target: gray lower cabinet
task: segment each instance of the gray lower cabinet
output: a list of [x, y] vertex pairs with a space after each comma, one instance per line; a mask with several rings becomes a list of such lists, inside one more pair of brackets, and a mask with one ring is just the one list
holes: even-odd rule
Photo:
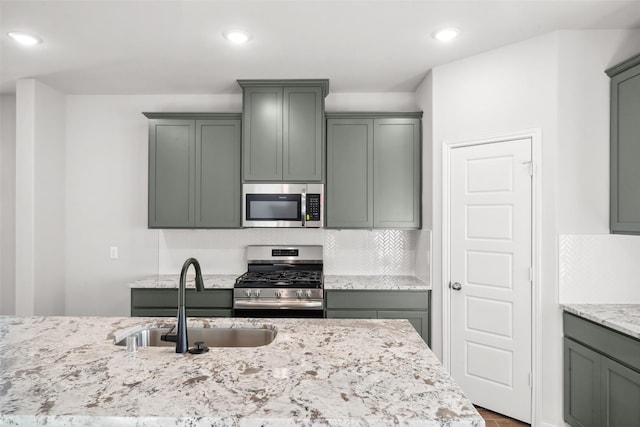
[[366, 290], [326, 290], [326, 318], [376, 319], [408, 319], [426, 343], [430, 346], [430, 320], [429, 316], [430, 298], [430, 291], [420, 291], [382, 290], [378, 291]]
[[[178, 296], [178, 289], [139, 288], [131, 289], [131, 317], [175, 317], [177, 314]], [[233, 289], [206, 289], [202, 292], [198, 292], [193, 289], [186, 289], [186, 301], [187, 315], [191, 317], [231, 317], [233, 304]]]
[[350, 113], [327, 113], [327, 161], [326, 228], [375, 228], [386, 229], [393, 228], [410, 229], [421, 228], [421, 113], [402, 113], [405, 115]]
[[564, 420], [574, 427], [619, 427], [640, 425], [640, 341], [597, 324], [564, 312]]
[[239, 114], [198, 114], [144, 113], [149, 119], [149, 189], [148, 228], [239, 228], [241, 224], [241, 119]]
[[611, 79], [610, 86], [611, 91], [610, 124], [610, 229], [611, 233], [629, 234], [640, 234], [640, 168], [638, 168], [638, 159], [640, 159], [640, 96], [640, 54], [611, 68], [606, 71]]
[[239, 80], [238, 82], [243, 89], [243, 181], [261, 181], [322, 182], [324, 174], [324, 99], [328, 92], [328, 80]]

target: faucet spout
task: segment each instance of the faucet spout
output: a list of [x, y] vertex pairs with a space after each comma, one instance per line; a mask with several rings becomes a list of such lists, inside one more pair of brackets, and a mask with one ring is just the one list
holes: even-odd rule
[[[186, 296], [186, 274], [190, 266], [193, 265], [196, 274], [195, 281], [196, 291], [200, 292], [204, 290], [204, 286], [199, 262], [194, 258], [188, 258], [183, 265], [180, 276], [178, 298], [177, 331], [175, 337], [176, 346], [175, 351], [177, 353], [184, 353], [188, 351], [188, 342], [186, 318], [186, 310], [185, 306]], [[172, 337], [166, 336], [167, 340], [173, 341]]]

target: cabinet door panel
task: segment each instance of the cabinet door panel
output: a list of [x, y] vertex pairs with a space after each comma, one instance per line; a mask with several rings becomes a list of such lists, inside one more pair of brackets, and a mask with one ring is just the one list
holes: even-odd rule
[[196, 125], [196, 211], [195, 226], [199, 228], [211, 227], [222, 228], [236, 228], [241, 226], [241, 171], [241, 144], [240, 135], [241, 127], [240, 120], [198, 120]]
[[150, 120], [149, 147], [149, 188], [148, 227], [153, 228], [186, 228], [194, 226], [195, 216], [194, 210], [195, 184], [194, 172], [195, 164], [195, 126], [193, 120], [169, 120], [157, 119]]
[[283, 93], [284, 98], [283, 111], [283, 127], [283, 181], [322, 181], [323, 164], [322, 160], [323, 156], [323, 97], [321, 87], [285, 87]]
[[640, 102], [640, 66], [636, 66], [612, 78], [611, 83], [611, 231], [634, 234], [640, 234], [640, 179], [640, 170], [637, 166], [640, 155]]
[[390, 119], [375, 119], [374, 140], [374, 228], [420, 228], [421, 218], [420, 194], [421, 190], [421, 148], [420, 123], [419, 119], [390, 118]]
[[282, 180], [282, 156], [283, 142], [282, 105], [283, 89], [278, 87], [255, 87], [244, 89], [243, 106], [244, 110], [243, 131], [243, 159], [244, 169], [243, 174], [245, 180]]
[[327, 184], [326, 207], [326, 228], [372, 228], [373, 221], [373, 121], [366, 119], [330, 119], [327, 123]]
[[640, 373], [630, 369], [605, 357], [602, 357], [602, 412], [603, 420], [601, 425], [607, 427], [617, 427], [640, 426]]
[[565, 337], [564, 342], [564, 419], [574, 427], [600, 427], [601, 417], [600, 407], [601, 391], [600, 369], [601, 363], [601, 355]]

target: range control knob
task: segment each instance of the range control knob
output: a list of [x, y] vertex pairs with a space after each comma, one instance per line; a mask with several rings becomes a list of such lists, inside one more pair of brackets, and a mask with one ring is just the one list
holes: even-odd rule
[[276, 290], [275, 293], [275, 297], [277, 298], [281, 298], [282, 296], [282, 291], [280, 290]]
[[246, 290], [244, 291], [246, 292], [244, 292], [246, 296], [247, 297], [251, 297], [252, 295], [252, 293], [250, 289]]
[[311, 298], [312, 296], [312, 292], [311, 290], [307, 290], [306, 292], [305, 290], [305, 294], [306, 298]]
[[298, 298], [302, 298], [303, 296], [303, 291], [299, 289], [297, 290], [296, 291], [296, 297]]
[[256, 298], [260, 297], [260, 293], [261, 293], [259, 289], [255, 289], [254, 292], [254, 297], [256, 297]]

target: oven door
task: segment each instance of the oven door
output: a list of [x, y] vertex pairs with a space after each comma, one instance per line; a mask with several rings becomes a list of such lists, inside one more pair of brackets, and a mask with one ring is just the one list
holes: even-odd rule
[[304, 227], [304, 207], [306, 207], [305, 194], [306, 188], [305, 184], [243, 184], [243, 227]]

